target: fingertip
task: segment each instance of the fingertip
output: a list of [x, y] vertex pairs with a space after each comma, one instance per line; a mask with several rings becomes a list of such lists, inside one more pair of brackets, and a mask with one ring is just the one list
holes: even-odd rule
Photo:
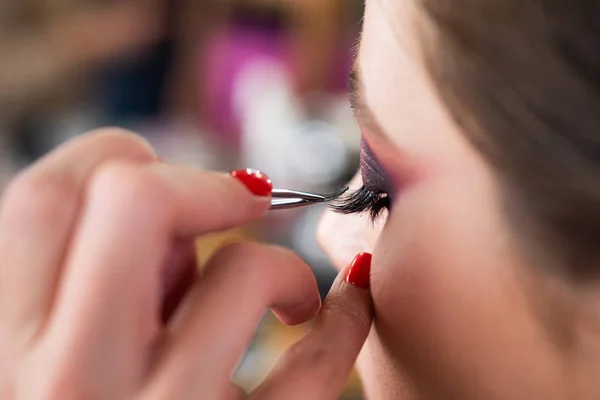
[[289, 265], [293, 263], [300, 267], [297, 271], [301, 272], [297, 277], [297, 287], [305, 287], [304, 292], [303, 301], [294, 307], [293, 312], [291, 312], [288, 306], [284, 304], [274, 304], [272, 310], [276, 317], [284, 324], [290, 326], [298, 325], [307, 322], [317, 316], [321, 309], [322, 303], [318, 283], [312, 268], [307, 264], [296, 254], [292, 251], [286, 248], [277, 246], [272, 246], [279, 252], [288, 259]]
[[230, 172], [229, 174], [240, 182], [253, 194], [260, 197], [270, 197], [273, 189], [273, 185], [271, 179], [265, 174], [259, 171], [247, 168]]
[[338, 321], [343, 321], [340, 326], [344, 326], [349, 323], [349, 325], [354, 327], [359, 336], [368, 333], [373, 317], [373, 306], [370, 288], [370, 275], [372, 255], [369, 253], [359, 253], [347, 267], [340, 272], [325, 301], [322, 309], [321, 314], [325, 314], [322, 318], [332, 318], [334, 315], [342, 318]]
[[370, 272], [371, 270], [372, 254], [364, 252], [357, 255], [345, 270], [346, 277], [345, 278], [345, 282], [350, 285], [361, 289], [368, 290], [370, 289]]
[[90, 131], [75, 140], [82, 142], [87, 142], [100, 148], [111, 148], [120, 149], [123, 151], [136, 152], [142, 156], [147, 161], [156, 161], [158, 158], [156, 151], [150, 142], [144, 137], [136, 132], [116, 127], [104, 127]]

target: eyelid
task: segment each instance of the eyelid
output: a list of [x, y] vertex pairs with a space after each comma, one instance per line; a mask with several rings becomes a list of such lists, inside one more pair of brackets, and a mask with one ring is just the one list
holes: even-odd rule
[[380, 191], [389, 192], [390, 186], [385, 171], [379, 162], [377, 157], [371, 149], [367, 141], [363, 138], [361, 142], [360, 151], [360, 169], [363, 180], [363, 185], [368, 189], [375, 191]]

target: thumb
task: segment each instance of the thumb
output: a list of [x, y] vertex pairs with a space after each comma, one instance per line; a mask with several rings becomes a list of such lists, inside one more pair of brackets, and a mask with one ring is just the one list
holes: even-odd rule
[[250, 397], [255, 400], [294, 399], [337, 399], [342, 391], [370, 329], [373, 316], [371, 295], [369, 290], [371, 259], [371, 254], [361, 252], [339, 275], [334, 283], [310, 332], [285, 353], [269, 376]]

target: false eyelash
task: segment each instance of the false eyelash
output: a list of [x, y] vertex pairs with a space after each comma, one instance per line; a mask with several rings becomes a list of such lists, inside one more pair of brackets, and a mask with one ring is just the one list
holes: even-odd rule
[[349, 195], [340, 198], [330, 203], [329, 207], [335, 212], [343, 214], [358, 214], [368, 212], [372, 221], [375, 222], [384, 210], [389, 210], [391, 203], [389, 195], [382, 191], [376, 191], [370, 190], [363, 186], [358, 190]]

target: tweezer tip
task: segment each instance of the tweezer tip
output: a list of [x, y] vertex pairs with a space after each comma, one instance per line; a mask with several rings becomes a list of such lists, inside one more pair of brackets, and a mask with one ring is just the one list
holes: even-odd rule
[[337, 199], [349, 190], [347, 187], [332, 194], [326, 195], [321, 195], [312, 193], [296, 191], [284, 189], [277, 189], [273, 190], [271, 202], [271, 210], [280, 210], [308, 206], [313, 204], [329, 202]]
[[323, 196], [325, 197], [325, 201], [328, 202], [338, 199], [340, 197], [349, 190], [349, 187], [346, 187], [334, 193], [327, 196]]

